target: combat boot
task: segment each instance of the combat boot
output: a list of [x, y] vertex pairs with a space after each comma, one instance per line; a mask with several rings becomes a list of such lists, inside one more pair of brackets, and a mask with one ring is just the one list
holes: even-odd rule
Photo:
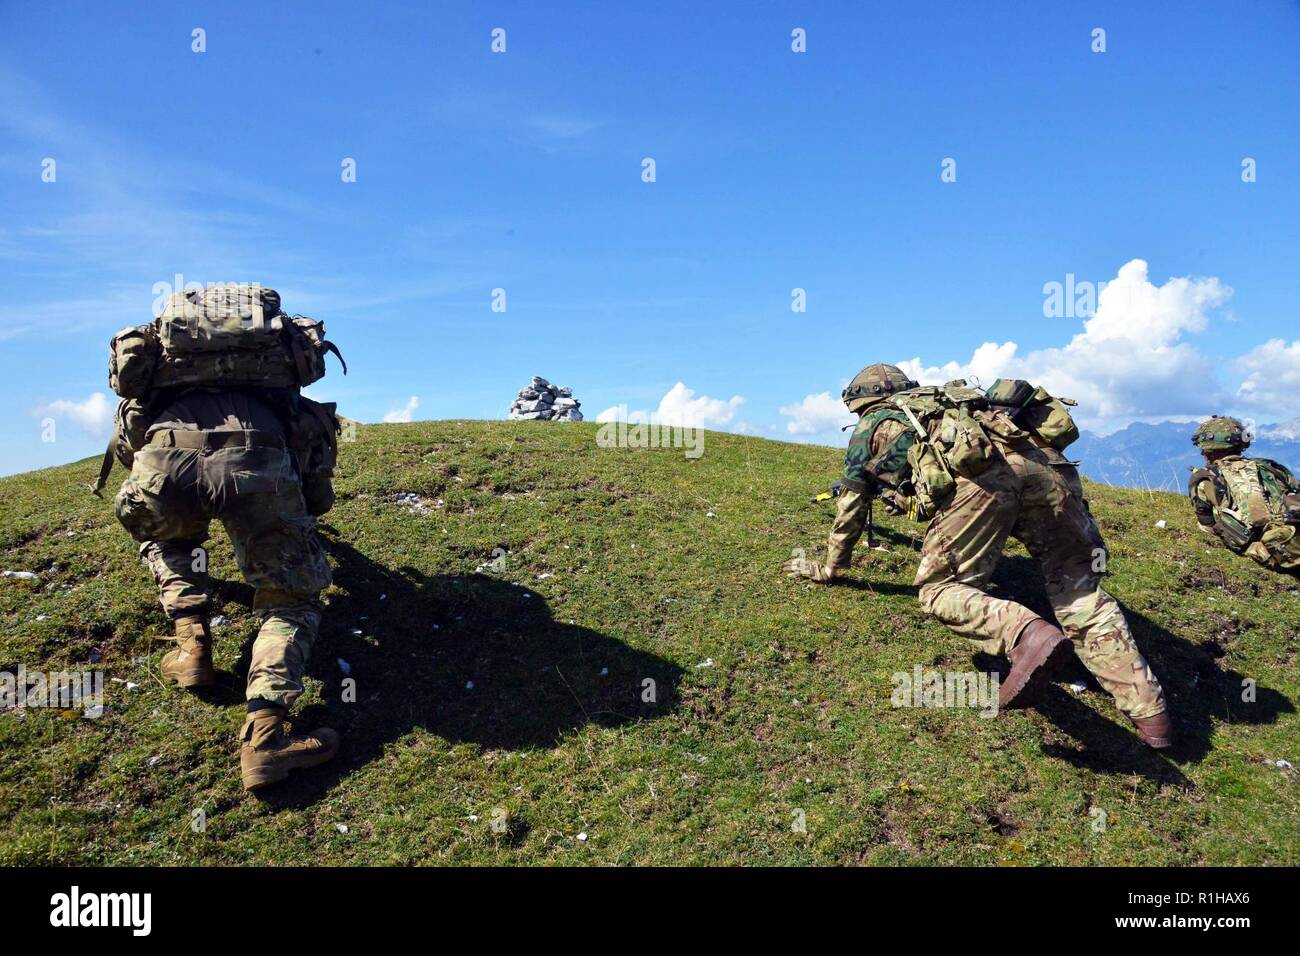
[[1167, 710], [1153, 716], [1142, 718], [1129, 717], [1130, 722], [1134, 725], [1140, 738], [1145, 743], [1154, 749], [1165, 749], [1173, 746], [1173, 728]]
[[215, 682], [216, 674], [212, 662], [212, 641], [208, 622], [206, 616], [188, 616], [175, 619], [175, 634], [173, 638], [179, 646], [164, 655], [161, 664], [162, 677], [187, 688], [211, 685]]
[[312, 734], [289, 734], [284, 725], [286, 712], [283, 708], [273, 707], [254, 711], [248, 714], [240, 734], [241, 743], [240, 754], [242, 781], [245, 789], [255, 791], [285, 779], [293, 769], [311, 767], [326, 762], [335, 755], [339, 742], [339, 735], [331, 728], [319, 728]]
[[1012, 663], [1012, 670], [999, 687], [999, 709], [1009, 709], [1031, 706], [1055, 671], [1059, 669], [1073, 653], [1072, 643], [1059, 628], [1045, 620], [1039, 618], [1029, 625], [1008, 655]]

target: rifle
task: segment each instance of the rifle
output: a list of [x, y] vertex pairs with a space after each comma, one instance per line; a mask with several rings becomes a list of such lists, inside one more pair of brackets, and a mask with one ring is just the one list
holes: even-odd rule
[[[870, 494], [868, 499], [867, 542], [868, 548], [876, 548], [874, 533], [874, 503], [876, 498], [876, 494]], [[833, 482], [829, 491], [820, 493], [811, 500], [815, 502], [828, 501], [839, 497], [843, 491], [842, 481]]]

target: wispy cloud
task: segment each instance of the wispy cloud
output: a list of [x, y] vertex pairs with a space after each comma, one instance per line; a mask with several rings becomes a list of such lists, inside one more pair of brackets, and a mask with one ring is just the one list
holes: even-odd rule
[[540, 97], [474, 92], [464, 92], [444, 99], [433, 108], [433, 119], [441, 125], [465, 131], [507, 136], [549, 152], [563, 144], [570, 144], [607, 125], [603, 119], [579, 111], [541, 107]]
[[[307, 270], [314, 264], [286, 235], [279, 241], [262, 226], [271, 221], [318, 222], [338, 213], [331, 206], [208, 163], [196, 151], [159, 149], [155, 144], [125, 141], [112, 130], [78, 120], [29, 77], [0, 66], [0, 124], [21, 146], [33, 182], [41, 172], [31, 156], [55, 159], [57, 179], [41, 187], [53, 201], [39, 205], [39, 215], [0, 230], [0, 261], [21, 265], [29, 281], [0, 291], [0, 337], [133, 323], [144, 318], [153, 282], [168, 280], [183, 263], [201, 263], [211, 275], [188, 277], [199, 282], [256, 279], [267, 263]], [[106, 291], [103, 297], [59, 296], [54, 290], [85, 288], [89, 284]], [[252, 262], [247, 236], [261, 230], [257, 262]], [[12, 168], [17, 155], [7, 153], [0, 161]]]
[[600, 127], [601, 122], [587, 118], [568, 115], [546, 114], [528, 117], [524, 122], [526, 126], [548, 137], [559, 139], [569, 139], [582, 136]]

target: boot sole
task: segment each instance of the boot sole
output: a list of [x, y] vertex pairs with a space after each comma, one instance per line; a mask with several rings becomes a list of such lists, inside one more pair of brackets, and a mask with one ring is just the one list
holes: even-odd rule
[[185, 689], [204, 686], [210, 686], [216, 683], [216, 673], [183, 675], [164, 674], [163, 678]]
[[1022, 675], [1015, 683], [1002, 684], [999, 695], [999, 709], [1017, 709], [1030, 706], [1037, 698], [1053, 675], [1066, 661], [1073, 652], [1073, 646], [1069, 638], [1062, 636], [1029, 660], [1021, 671]]
[[287, 779], [293, 770], [311, 768], [327, 762], [337, 754], [337, 747], [318, 755], [299, 759], [290, 766], [282, 765], [273, 769], [264, 769], [242, 773], [242, 782], [245, 790], [254, 792]]

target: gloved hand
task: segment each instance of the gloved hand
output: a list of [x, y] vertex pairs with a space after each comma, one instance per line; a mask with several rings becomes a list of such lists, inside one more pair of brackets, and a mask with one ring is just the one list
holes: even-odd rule
[[806, 558], [793, 558], [783, 564], [782, 569], [788, 573], [788, 577], [792, 579], [807, 579], [820, 584], [832, 584], [834, 574], [833, 570], [828, 566]]

